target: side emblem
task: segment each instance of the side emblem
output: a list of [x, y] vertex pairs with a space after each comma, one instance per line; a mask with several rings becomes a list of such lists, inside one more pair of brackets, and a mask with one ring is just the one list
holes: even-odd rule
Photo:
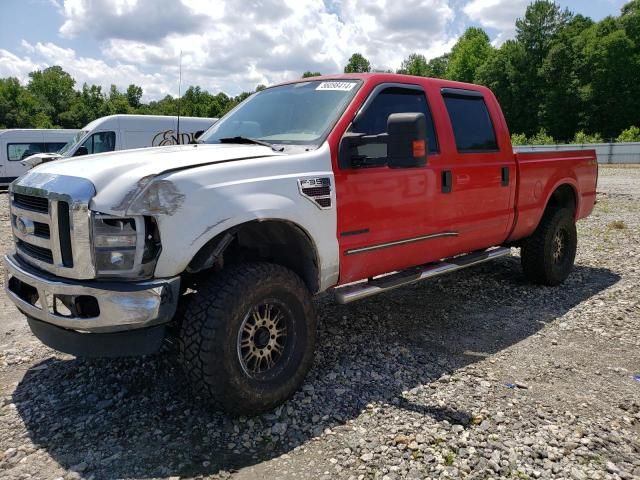
[[331, 179], [327, 177], [320, 177], [316, 178], [312, 178], [298, 179], [298, 184], [301, 195], [313, 202], [319, 209], [330, 209], [332, 205], [331, 190]]

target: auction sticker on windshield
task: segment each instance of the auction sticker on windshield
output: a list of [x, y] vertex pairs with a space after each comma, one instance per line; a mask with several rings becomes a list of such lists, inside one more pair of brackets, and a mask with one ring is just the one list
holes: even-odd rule
[[334, 91], [350, 91], [356, 86], [356, 82], [348, 82], [330, 81], [325, 82], [321, 82], [315, 90]]

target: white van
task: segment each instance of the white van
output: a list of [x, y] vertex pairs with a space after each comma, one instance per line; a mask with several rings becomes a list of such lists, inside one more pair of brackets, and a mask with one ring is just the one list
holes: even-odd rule
[[5, 186], [27, 171], [27, 167], [21, 164], [22, 160], [34, 154], [43, 153], [55, 153], [68, 143], [79, 130], [71, 129], [9, 129], [0, 131], [0, 186]]
[[[179, 144], [187, 144], [195, 140], [197, 136], [215, 123], [217, 118], [179, 117], [179, 126], [177, 116], [131, 115], [122, 114], [102, 117], [91, 122], [75, 135], [73, 139], [56, 153], [41, 153], [25, 159], [22, 163], [30, 168], [45, 162], [62, 158], [119, 150]], [[178, 126], [180, 138], [178, 142]]]

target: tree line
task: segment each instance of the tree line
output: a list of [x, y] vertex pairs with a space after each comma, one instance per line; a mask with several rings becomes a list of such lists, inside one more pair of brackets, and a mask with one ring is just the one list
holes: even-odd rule
[[[448, 53], [430, 60], [417, 51], [404, 59], [397, 73], [448, 79], [485, 85], [493, 90], [500, 102], [513, 135], [514, 143], [548, 143], [565, 142], [592, 143], [616, 138], [620, 141], [640, 141], [640, 0], [633, 0], [622, 7], [620, 15], [608, 17], [598, 22], [560, 7], [549, 0], [536, 0], [528, 6], [523, 17], [516, 21], [516, 37], [495, 48], [486, 32], [476, 27], [468, 28]], [[169, 94], [158, 101], [142, 102], [143, 88], [132, 84], [123, 92], [114, 85], [106, 92], [101, 86], [84, 84], [78, 91], [74, 79], [58, 65], [30, 73], [28, 82], [24, 86], [15, 78], [0, 78], [0, 128], [79, 128], [101, 116], [126, 113], [169, 115], [195, 116], [220, 117], [252, 93], [245, 92], [233, 97], [221, 92], [214, 95], [198, 86], [190, 86], [179, 100]], [[361, 53], [353, 53], [344, 69], [346, 73], [376, 71]], [[318, 76], [320, 72], [303, 72], [303, 78]], [[266, 88], [260, 84], [255, 90]]]

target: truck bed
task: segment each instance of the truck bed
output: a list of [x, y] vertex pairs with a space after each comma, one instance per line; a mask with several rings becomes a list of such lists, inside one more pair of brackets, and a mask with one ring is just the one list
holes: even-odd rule
[[597, 159], [595, 150], [566, 151], [525, 153], [514, 153], [518, 170], [515, 209], [516, 218], [509, 240], [513, 241], [528, 237], [536, 228], [551, 196], [560, 185], [567, 184], [572, 187], [576, 205], [576, 221], [589, 215], [593, 209], [595, 202], [598, 171]]

